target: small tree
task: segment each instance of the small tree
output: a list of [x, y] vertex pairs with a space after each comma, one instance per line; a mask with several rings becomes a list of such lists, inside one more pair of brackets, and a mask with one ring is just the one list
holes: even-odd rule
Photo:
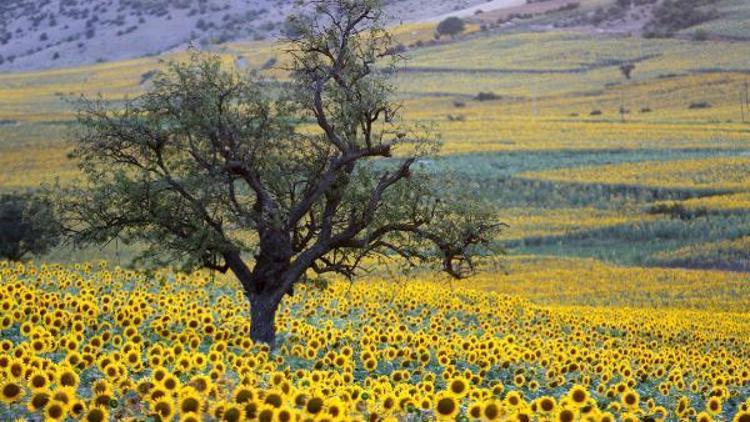
[[82, 99], [76, 154], [88, 181], [87, 187], [64, 190], [59, 201], [69, 227], [80, 242], [105, 242], [117, 237], [149, 246], [140, 258], [157, 265], [180, 262], [187, 268], [205, 267], [224, 272], [231, 271], [239, 280], [250, 303], [252, 340], [275, 345], [274, 317], [282, 298], [309, 274], [337, 273], [352, 278], [360, 272], [367, 257], [399, 258], [411, 264], [438, 263], [442, 270], [455, 277], [464, 277], [474, 270], [472, 255], [483, 252], [499, 229], [493, 210], [448, 189], [452, 181], [439, 181], [414, 166], [419, 158], [436, 150], [429, 132], [401, 123], [391, 78], [397, 58], [387, 54], [391, 47], [389, 34], [381, 26], [381, 10], [375, 1], [317, 0], [315, 14], [294, 17], [287, 46], [291, 59], [289, 83], [272, 85], [225, 70], [218, 59], [194, 55], [188, 63], [175, 63], [154, 78], [151, 91], [126, 103], [123, 109], [110, 109], [104, 102]]
[[44, 200], [29, 194], [10, 193], [0, 195], [0, 258], [15, 261], [22, 261], [30, 255], [37, 255], [44, 254], [57, 244], [60, 238], [60, 227], [54, 216], [51, 204]]
[[623, 76], [628, 80], [632, 79], [631, 78], [632, 73], [635, 68], [635, 64], [631, 63], [624, 63], [626, 64], [622, 64], [619, 68]]
[[454, 37], [461, 33], [465, 30], [465, 26], [464, 22], [461, 18], [457, 17], [448, 17], [440, 22], [437, 27], [437, 33], [441, 35], [448, 35]]
[[[636, 67], [634, 63], [625, 63], [620, 65], [619, 69], [621, 73], [627, 80], [631, 80], [632, 73]], [[621, 121], [625, 123], [625, 115], [629, 112], [625, 106], [624, 95], [624, 88], [621, 92], [620, 101], [620, 106], [619, 110], [621, 117]]]

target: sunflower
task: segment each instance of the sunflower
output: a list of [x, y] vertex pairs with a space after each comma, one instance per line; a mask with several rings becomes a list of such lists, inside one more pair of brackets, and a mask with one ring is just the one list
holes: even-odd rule
[[456, 397], [448, 393], [444, 392], [437, 396], [434, 403], [434, 409], [435, 413], [439, 418], [446, 419], [451, 419], [455, 417], [459, 411], [459, 404]]
[[273, 422], [275, 412], [274, 411], [274, 407], [266, 405], [262, 406], [258, 413], [258, 421], [261, 422]]
[[621, 401], [624, 406], [629, 409], [637, 409], [639, 405], [640, 401], [640, 396], [637, 391], [631, 390], [627, 390], [621, 394]]
[[323, 411], [324, 404], [324, 400], [319, 397], [311, 397], [305, 405], [306, 412], [312, 415], [317, 415]]
[[468, 415], [473, 419], [479, 419], [482, 417], [483, 413], [483, 407], [481, 403], [473, 403], [468, 409]]
[[40, 370], [36, 369], [29, 375], [27, 386], [33, 391], [45, 390], [49, 384], [49, 380], [46, 373]]
[[14, 379], [18, 379], [22, 378], [24, 374], [26, 369], [26, 365], [22, 359], [16, 357], [16, 358], [11, 359], [8, 365], [7, 370], [7, 374], [11, 376]]
[[613, 414], [608, 412], [605, 412], [600, 415], [599, 420], [601, 422], [615, 422], [615, 418]]
[[25, 392], [21, 384], [15, 381], [11, 380], [4, 383], [0, 384], [0, 401], [8, 404], [15, 403], [21, 400], [24, 396]]
[[174, 403], [167, 397], [163, 397], [158, 400], [152, 404], [151, 408], [154, 415], [165, 421], [171, 420], [175, 412]]
[[241, 404], [253, 400], [257, 395], [254, 389], [249, 387], [241, 386], [235, 390], [233, 398], [235, 402]]
[[181, 389], [179, 396], [177, 406], [181, 414], [190, 413], [200, 413], [203, 403], [200, 395], [194, 390], [190, 387]]
[[373, 371], [377, 368], [378, 362], [374, 359], [369, 359], [364, 362], [364, 366], [367, 371]]
[[138, 394], [142, 397], [147, 396], [154, 386], [154, 384], [151, 379], [147, 378], [143, 378], [137, 383], [135, 389]]
[[750, 411], [744, 410], [746, 411], [741, 411], [736, 414], [733, 419], [733, 422], [750, 422]]
[[36, 412], [44, 409], [44, 408], [49, 402], [51, 398], [52, 394], [49, 390], [37, 390], [32, 393], [31, 399], [27, 402], [27, 409], [31, 412]]
[[60, 402], [67, 406], [70, 405], [76, 396], [76, 391], [71, 387], [62, 387], [54, 390], [52, 395], [52, 399]]
[[633, 413], [625, 412], [627, 413], [622, 414], [620, 421], [623, 422], [640, 422], [640, 420], [641, 420], [639, 416]]
[[98, 406], [90, 409], [86, 414], [83, 419], [83, 421], [88, 422], [105, 422], [109, 420], [109, 414], [106, 408]]
[[155, 382], [162, 382], [169, 373], [169, 372], [165, 367], [161, 366], [157, 366], [153, 368], [152, 372], [152, 376]]
[[560, 411], [557, 416], [557, 421], [562, 422], [573, 422], [577, 417], [576, 412], [570, 409], [565, 408], [561, 410]]
[[202, 375], [197, 375], [192, 377], [189, 383], [189, 385], [193, 387], [197, 391], [202, 394], [206, 393], [212, 388], [212, 383], [209, 377]]
[[696, 417], [696, 422], [713, 422], [714, 419], [713, 419], [712, 415], [707, 412], [703, 411], [705, 412], [700, 412]]
[[269, 390], [266, 394], [264, 398], [264, 403], [269, 405], [275, 408], [280, 408], [284, 403], [284, 397], [282, 393], [274, 390]]
[[500, 404], [495, 400], [490, 400], [485, 402], [482, 410], [482, 415], [486, 420], [491, 421], [499, 419], [501, 410]]
[[529, 411], [524, 409], [525, 410], [517, 410], [516, 412], [513, 416], [513, 420], [515, 420], [519, 422], [530, 422], [532, 417], [532, 415]]
[[86, 411], [86, 403], [80, 400], [75, 399], [68, 407], [68, 412], [75, 420], [79, 419], [83, 416], [83, 412]]
[[327, 413], [334, 418], [342, 417], [345, 411], [345, 404], [338, 398], [332, 398], [327, 400], [325, 405]]
[[96, 381], [95, 380], [92, 390], [95, 394], [103, 393], [107, 392], [111, 392], [111, 387], [109, 383], [106, 379], [100, 379]]
[[464, 378], [459, 376], [454, 378], [448, 382], [448, 391], [452, 394], [457, 397], [463, 397], [467, 394], [468, 390], [468, 381]]
[[539, 412], [546, 414], [552, 413], [555, 409], [557, 405], [556, 401], [553, 397], [547, 396], [543, 396], [535, 400], [536, 406]]
[[241, 422], [245, 420], [245, 412], [244, 408], [237, 404], [228, 404], [224, 409], [222, 415], [221, 420], [229, 422]]
[[576, 406], [583, 406], [588, 400], [589, 395], [587, 389], [579, 385], [575, 385], [569, 390], [568, 395], [569, 401]]
[[396, 407], [398, 401], [396, 396], [392, 394], [383, 394], [380, 399], [380, 406], [385, 414], [393, 411]]
[[294, 419], [295, 415], [292, 409], [285, 407], [284, 408], [278, 409], [276, 412], [276, 416], [275, 420], [277, 420], [280, 422], [290, 422]]
[[260, 408], [260, 404], [255, 401], [249, 401], [243, 404], [242, 403], [245, 418], [249, 420], [255, 419], [257, 417], [258, 409]]
[[67, 410], [65, 404], [55, 400], [51, 400], [45, 407], [44, 411], [45, 419], [48, 421], [53, 421], [64, 420], [66, 416]]
[[99, 393], [94, 396], [92, 400], [92, 403], [96, 406], [109, 406], [110, 402], [114, 399], [114, 397], [113, 393], [104, 391], [106, 392]]
[[706, 405], [706, 411], [712, 415], [716, 415], [720, 413], [721, 413], [723, 405], [722, 400], [718, 397], [713, 396], [715, 397], [711, 397]]
[[199, 414], [192, 412], [188, 413], [183, 413], [180, 417], [179, 422], [202, 422], [202, 419]]
[[506, 404], [507, 404], [512, 407], [516, 407], [523, 403], [523, 399], [520, 392], [516, 391], [510, 391], [506, 396], [504, 400]]
[[161, 380], [160, 384], [166, 391], [170, 393], [174, 393], [180, 389], [181, 385], [179, 379], [172, 374], [166, 374], [164, 378]]

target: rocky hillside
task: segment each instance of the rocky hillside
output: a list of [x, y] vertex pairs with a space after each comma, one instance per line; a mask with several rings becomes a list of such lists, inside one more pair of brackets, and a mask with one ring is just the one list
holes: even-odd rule
[[[183, 46], [191, 42], [204, 48], [230, 41], [252, 39], [256, 40], [276, 36], [283, 27], [285, 17], [297, 7], [296, 0], [0, 0], [0, 72], [62, 67], [152, 55]], [[483, 0], [389, 0], [388, 13], [400, 20], [421, 20], [478, 4]]]

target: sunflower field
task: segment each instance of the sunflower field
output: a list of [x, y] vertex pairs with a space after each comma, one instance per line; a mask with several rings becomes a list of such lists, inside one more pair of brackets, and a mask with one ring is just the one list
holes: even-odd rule
[[147, 275], [101, 264], [68, 266], [1, 263], [0, 268], [0, 420], [290, 421], [385, 420], [643, 421], [648, 420], [750, 421], [750, 314], [683, 309], [535, 305], [527, 299], [431, 281], [332, 281], [326, 285], [302, 285], [284, 302], [277, 319], [279, 346], [273, 351], [250, 341], [248, 304], [235, 280], [202, 273], [188, 275], [163, 272]]

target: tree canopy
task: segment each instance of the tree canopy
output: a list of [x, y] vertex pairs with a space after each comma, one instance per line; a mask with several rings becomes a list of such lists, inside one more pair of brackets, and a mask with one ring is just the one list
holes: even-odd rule
[[147, 245], [139, 261], [159, 265], [181, 264], [187, 269], [203, 267], [237, 275], [251, 304], [252, 339], [274, 345], [274, 316], [280, 302], [308, 274], [337, 273], [352, 279], [373, 259], [398, 259], [413, 265], [434, 264], [453, 277], [465, 277], [474, 271], [474, 255], [487, 253], [500, 226], [493, 210], [465, 191], [450, 188], [455, 181], [442, 179], [422, 163], [440, 147], [431, 131], [403, 122], [392, 77], [400, 59], [392, 54], [390, 34], [384, 29], [382, 11], [377, 1], [324, 0], [311, 2], [314, 9], [291, 18], [285, 47], [290, 59], [286, 71], [288, 79], [273, 81], [258, 75], [243, 75], [223, 64], [220, 58], [194, 53], [189, 61], [172, 63], [154, 78], [149, 91], [116, 108], [98, 99], [81, 98], [75, 154], [87, 180], [61, 192], [57, 201], [69, 231], [78, 243], [106, 242], [115, 238]]

